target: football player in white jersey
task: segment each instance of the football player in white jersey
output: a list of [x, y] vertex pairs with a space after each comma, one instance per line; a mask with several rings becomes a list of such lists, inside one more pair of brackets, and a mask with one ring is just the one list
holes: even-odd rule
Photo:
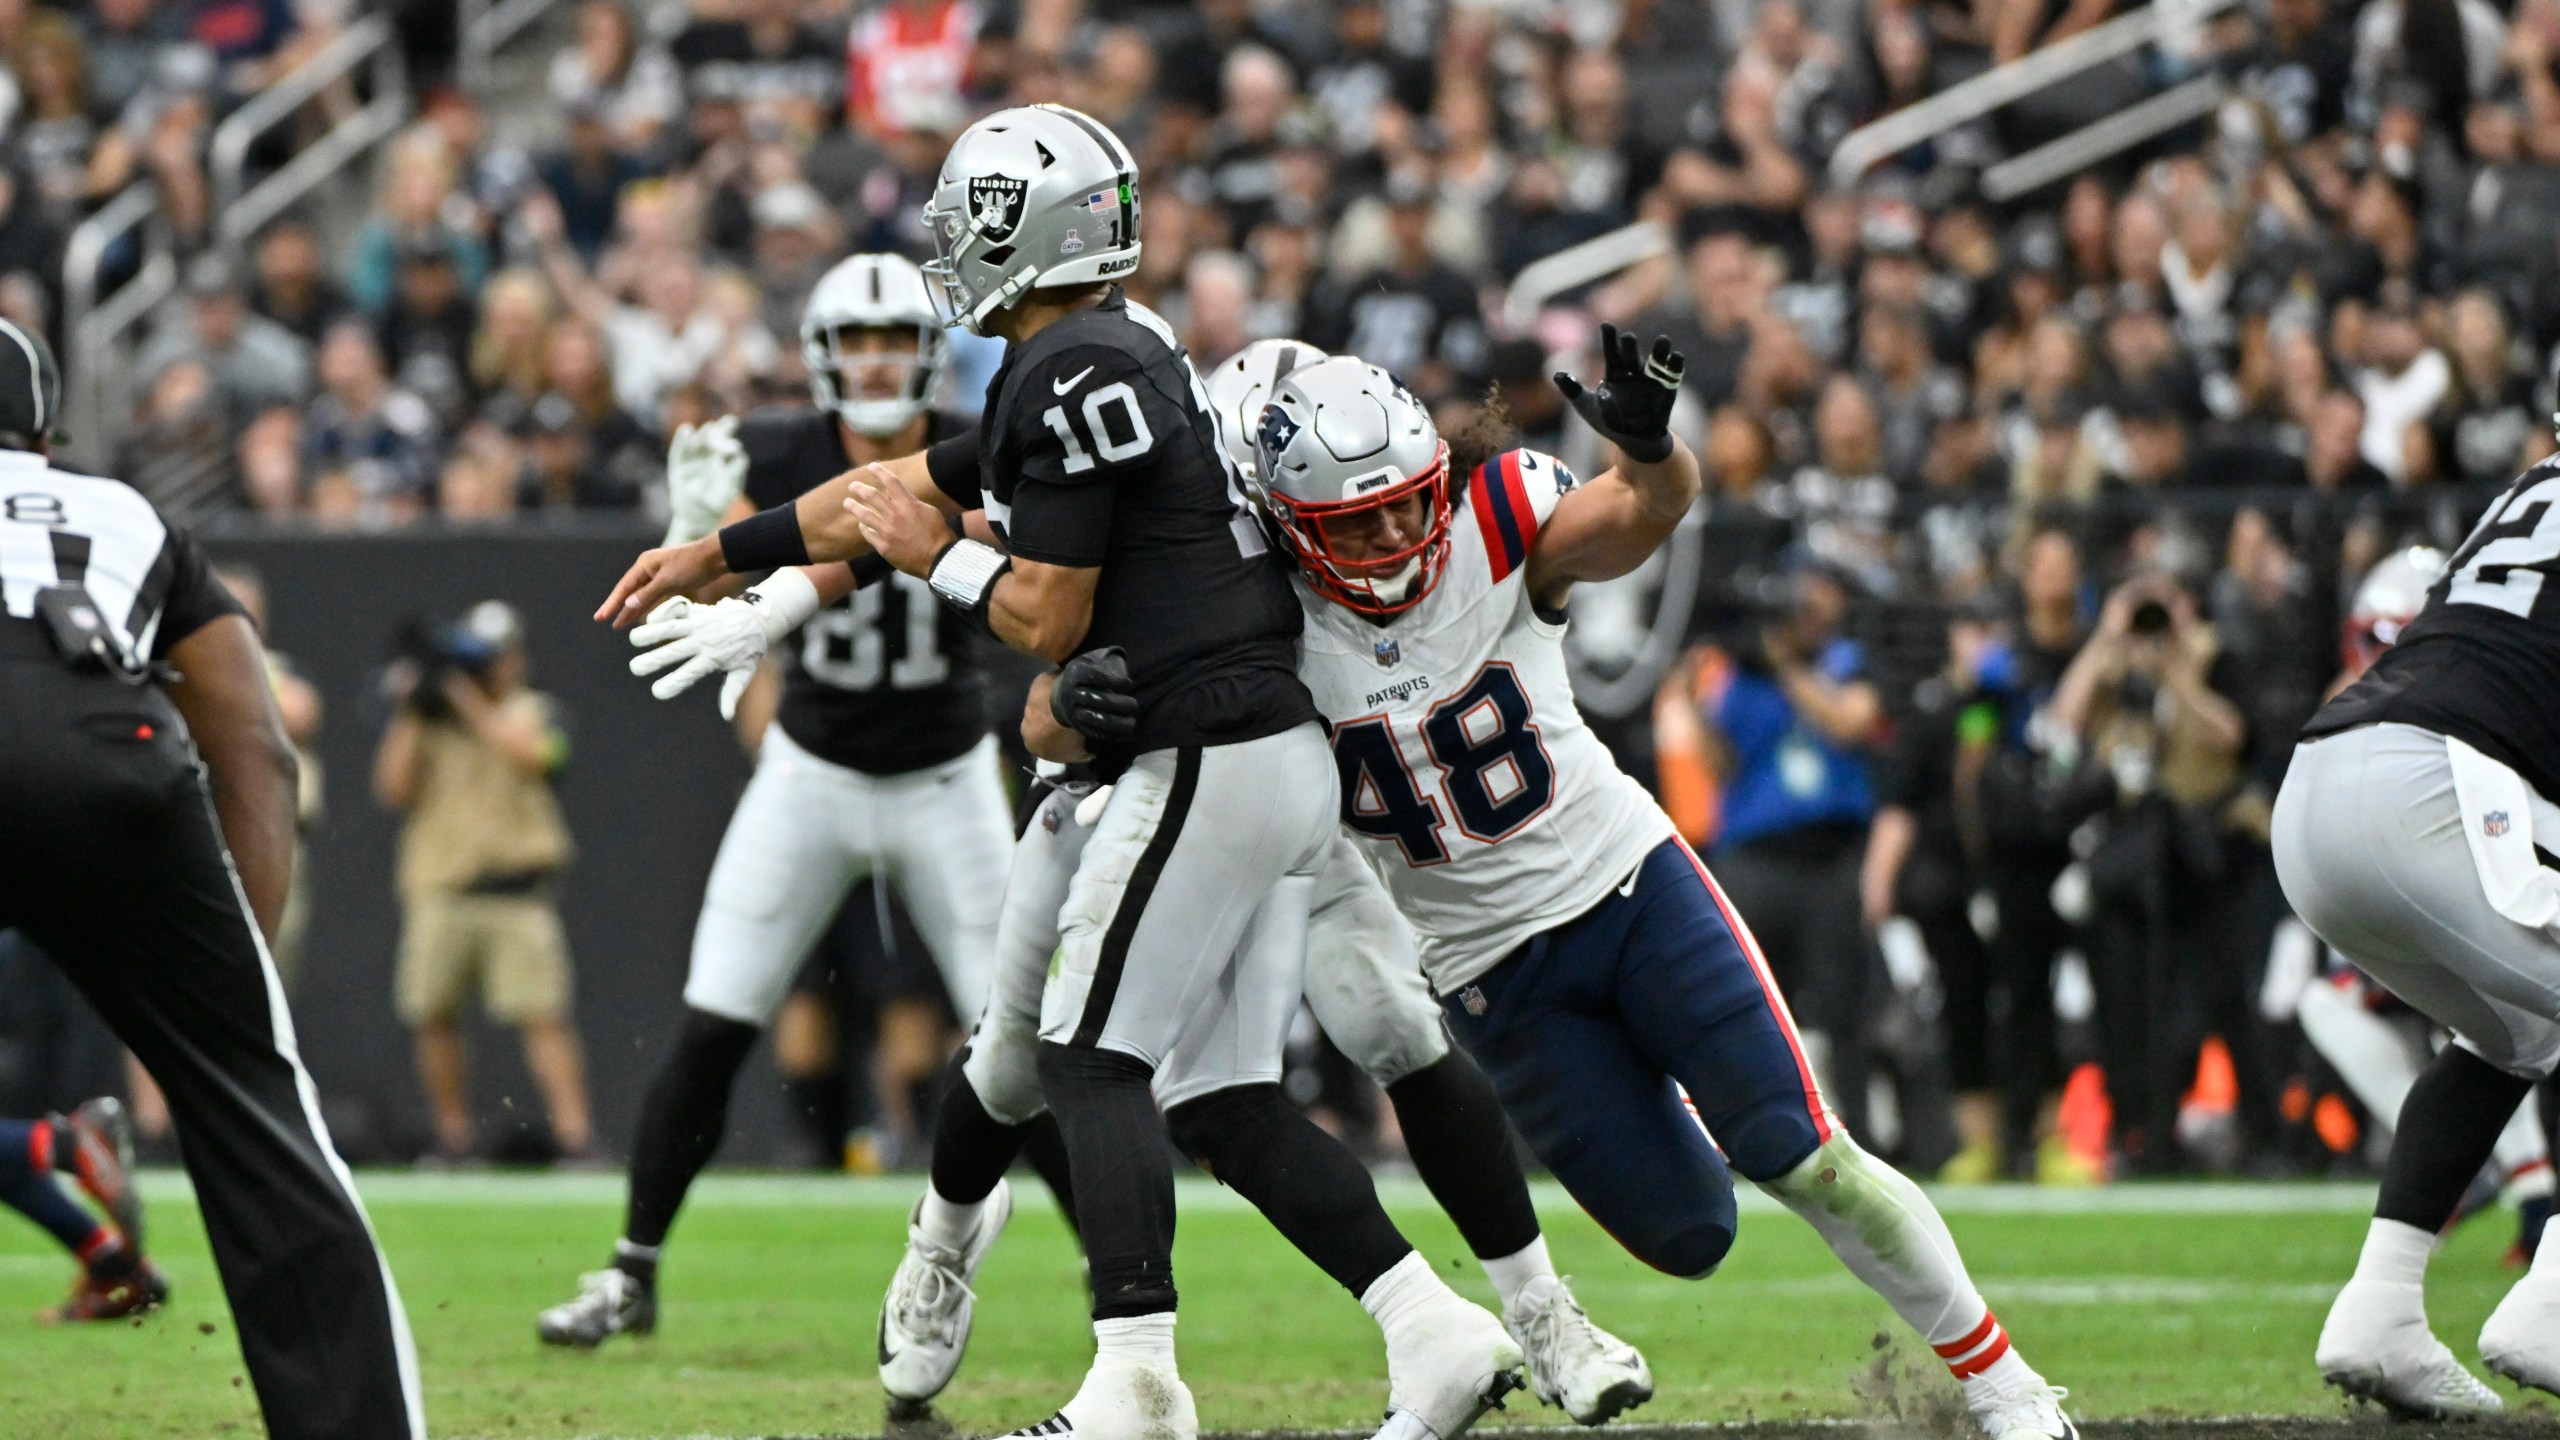
[[2076, 1437], [2055, 1390], [2019, 1355], [1971, 1282], [1945, 1225], [1918, 1187], [1862, 1150], [1833, 1120], [1750, 933], [1648, 794], [1614, 762], [1577, 713], [1560, 647], [1570, 586], [1627, 574], [1667, 537], [1700, 492], [1698, 463], [1667, 429], [1682, 364], [1664, 340], [1645, 356], [1634, 338], [1603, 328], [1607, 378], [1596, 392], [1556, 377], [1579, 413], [1621, 453], [1617, 467], [1583, 482], [1552, 457], [1518, 448], [1453, 460], [1423, 404], [1385, 372], [1346, 356], [1298, 369], [1280, 381], [1261, 417], [1255, 495], [1294, 560], [1306, 619], [1300, 672], [1331, 727], [1348, 826], [1420, 938], [1423, 963], [1455, 1033], [1492, 1076], [1515, 1125], [1576, 1199], [1637, 1257], [1676, 1276], [1703, 1277], [1721, 1262], [1735, 1235], [1734, 1170], [1755, 1182], [1805, 1219], [1946, 1361], [1991, 1440]]

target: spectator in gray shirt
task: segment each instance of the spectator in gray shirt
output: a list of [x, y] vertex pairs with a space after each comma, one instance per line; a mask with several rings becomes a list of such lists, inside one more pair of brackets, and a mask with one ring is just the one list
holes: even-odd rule
[[180, 359], [195, 359], [205, 366], [234, 431], [272, 408], [299, 406], [311, 393], [312, 365], [310, 345], [285, 327], [250, 310], [237, 273], [225, 257], [205, 253], [188, 265], [185, 302], [164, 314], [156, 334], [137, 359], [136, 372], [147, 381]]

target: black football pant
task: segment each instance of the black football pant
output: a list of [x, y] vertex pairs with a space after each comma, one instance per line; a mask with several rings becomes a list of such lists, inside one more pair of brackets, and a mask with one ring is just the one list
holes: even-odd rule
[[53, 957], [165, 1091], [261, 1409], [273, 1440], [418, 1440], [425, 1435], [414, 1351], [390, 1272], [323, 1123], [275, 974], [230, 867], [204, 782], [175, 710], [159, 692], [70, 673], [52, 659], [0, 654], [0, 928], [16, 927]]

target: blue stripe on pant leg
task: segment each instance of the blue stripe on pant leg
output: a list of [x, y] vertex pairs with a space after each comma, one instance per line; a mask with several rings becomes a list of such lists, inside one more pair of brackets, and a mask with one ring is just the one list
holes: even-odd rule
[[[1733, 1181], [1725, 1164], [1680, 1100], [1670, 1079], [1636, 1053], [1608, 1000], [1620, 929], [1606, 912], [1619, 903], [1613, 899], [1588, 916], [1536, 941], [1445, 1005], [1454, 1032], [1490, 1075], [1512, 1122], [1540, 1159], [1594, 1219], [1638, 1259], [1669, 1274], [1692, 1278], [1710, 1273], [1729, 1250], [1737, 1228]], [[1485, 1015], [1469, 1015], [1463, 998], [1472, 992], [1484, 998]]]

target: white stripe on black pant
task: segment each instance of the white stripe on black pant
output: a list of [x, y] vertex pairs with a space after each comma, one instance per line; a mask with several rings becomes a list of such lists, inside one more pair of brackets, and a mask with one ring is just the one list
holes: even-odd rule
[[[0, 927], [16, 927], [57, 960], [166, 1092], [268, 1432], [277, 1440], [422, 1440], [425, 1431], [415, 1355], [396, 1289], [349, 1176], [326, 1132], [277, 978], [223, 847], [204, 778], [174, 707], [157, 691], [71, 673], [47, 655], [0, 646]], [[0, 617], [0, 631], [27, 625]]]

